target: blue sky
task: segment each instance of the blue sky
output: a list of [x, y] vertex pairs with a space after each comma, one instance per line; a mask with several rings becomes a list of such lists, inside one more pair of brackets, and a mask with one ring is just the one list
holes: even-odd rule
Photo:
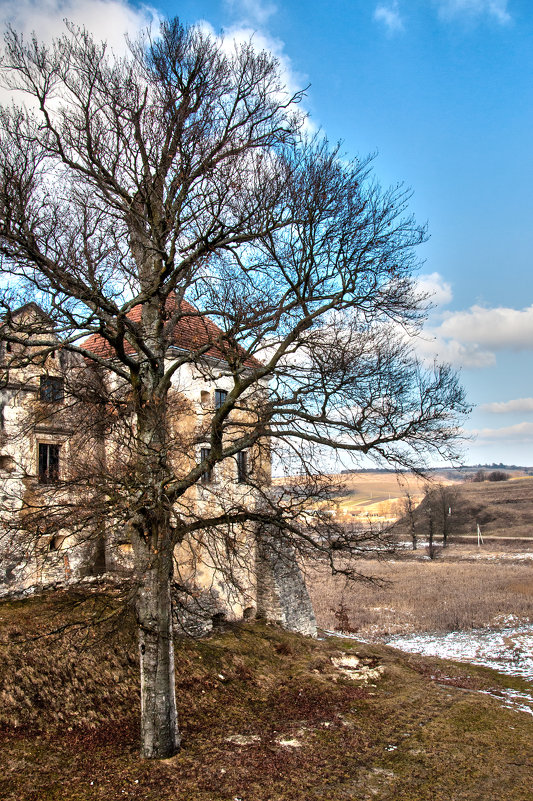
[[20, 27], [47, 35], [66, 16], [86, 25], [105, 37], [118, 38], [124, 26], [132, 30], [145, 24], [150, 17], [178, 15], [185, 23], [205, 22], [217, 33], [242, 37], [254, 33], [258, 45], [271, 48], [280, 58], [291, 86], [310, 86], [305, 103], [314, 124], [323, 129], [332, 141], [342, 140], [348, 155], [376, 153], [375, 172], [383, 185], [403, 182], [414, 190], [410, 206], [419, 221], [427, 221], [431, 239], [421, 248], [423, 285], [436, 291], [434, 308], [421, 349], [429, 357], [436, 352], [459, 368], [470, 400], [476, 407], [465, 427], [478, 436], [466, 448], [466, 462], [533, 464], [533, 144], [533, 6], [525, 0], [334, 0], [206, 0], [163, 1], [147, 6], [112, 0], [2, 0], [3, 15]]

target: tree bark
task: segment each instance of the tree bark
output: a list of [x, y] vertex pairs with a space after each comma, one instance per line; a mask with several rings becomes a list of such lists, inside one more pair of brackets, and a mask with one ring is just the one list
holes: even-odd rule
[[158, 554], [154, 563], [143, 574], [138, 592], [136, 607], [139, 630], [139, 642], [141, 689], [141, 755], [146, 758], [170, 758], [178, 752], [180, 745], [176, 706], [171, 594], [170, 585], [172, 561]]

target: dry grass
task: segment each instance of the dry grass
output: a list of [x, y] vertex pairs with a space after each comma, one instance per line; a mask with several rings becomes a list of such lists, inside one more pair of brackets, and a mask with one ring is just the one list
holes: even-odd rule
[[[84, 616], [80, 608], [72, 609], [65, 594], [13, 604], [0, 604], [2, 634], [10, 633], [9, 643], [1, 646], [0, 679], [13, 697], [4, 699], [0, 732], [0, 797], [5, 801], [196, 801], [392, 801], [471, 801], [505, 799], [530, 801], [530, 717], [502, 707], [499, 701], [477, 691], [508, 686], [531, 691], [530, 685], [484, 670], [398, 652], [379, 645], [366, 645], [332, 638], [320, 643], [257, 623], [234, 627], [200, 642], [181, 639], [176, 648], [178, 701], [184, 738], [182, 752], [170, 761], [140, 761], [138, 757], [138, 681], [134, 634], [127, 618], [119, 630], [109, 629], [105, 636], [87, 639], [81, 630], [66, 639], [46, 638], [17, 643], [21, 633], [44, 633], [50, 626]], [[331, 663], [343, 653], [358, 656], [364, 664], [385, 670], [380, 679], [364, 686], [340, 674]]]
[[523, 621], [533, 621], [533, 584], [531, 564], [501, 560], [486, 561], [447, 559], [436, 560], [360, 561], [356, 565], [360, 572], [385, 582], [383, 585], [358, 582], [350, 582], [323, 569], [308, 571], [308, 584], [319, 626], [331, 630], [339, 627], [339, 609], [342, 605], [349, 629], [365, 636], [377, 636], [416, 631], [448, 631], [501, 625], [504, 618], [512, 615]]
[[403, 497], [407, 491], [416, 496], [423, 494], [425, 482], [418, 477], [410, 474], [382, 473], [362, 472], [358, 473], [338, 475], [338, 479], [345, 484], [346, 492], [336, 499], [342, 512], [363, 512], [368, 508], [377, 504]]
[[[526, 477], [502, 482], [463, 483], [454, 485], [454, 498], [450, 503], [452, 507], [452, 514], [449, 519], [450, 537], [456, 541], [463, 537], [475, 537], [478, 523], [483, 535], [488, 538], [498, 538], [529, 539], [533, 538], [533, 478]], [[427, 517], [425, 509], [427, 502], [425, 499], [415, 512], [418, 534], [422, 538], [427, 532]], [[408, 529], [398, 523], [398, 531], [402, 531], [407, 537]]]

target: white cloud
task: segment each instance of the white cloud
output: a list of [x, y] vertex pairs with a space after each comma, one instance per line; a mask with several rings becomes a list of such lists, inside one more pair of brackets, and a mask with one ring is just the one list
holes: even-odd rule
[[[495, 353], [503, 350], [524, 351], [533, 350], [533, 305], [522, 309], [514, 309], [506, 307], [490, 308], [475, 305], [466, 310], [453, 312], [444, 312], [441, 317], [441, 322], [437, 324], [430, 321], [417, 341], [416, 350], [426, 362], [436, 357], [455, 366], [472, 368], [493, 366], [496, 361]], [[437, 296], [444, 304], [451, 299], [451, 288], [436, 274], [422, 278], [420, 286], [435, 287]]]
[[9, 23], [17, 30], [28, 36], [35, 32], [40, 40], [48, 42], [65, 31], [64, 18], [86, 28], [98, 39], [106, 40], [116, 52], [123, 52], [125, 48], [125, 32], [133, 37], [152, 23], [158, 24], [160, 19], [158, 12], [147, 4], [134, 7], [123, 0], [2, 0], [2, 14], [5, 23]]
[[443, 279], [439, 273], [435, 272], [427, 275], [420, 275], [417, 280], [417, 287], [420, 292], [428, 297], [428, 301], [437, 306], [448, 304], [452, 299], [452, 294], [451, 285]]
[[495, 364], [496, 360], [494, 353], [479, 347], [476, 343], [469, 343], [465, 344], [453, 339], [448, 340], [440, 336], [432, 329], [426, 329], [415, 340], [415, 350], [425, 363], [432, 363], [435, 359], [440, 362], [447, 363], [455, 367], [478, 368], [490, 367]]
[[237, 17], [243, 25], [264, 26], [268, 19], [277, 12], [277, 7], [274, 3], [264, 2], [261, 0], [226, 0], [226, 5], [231, 13]]
[[505, 413], [520, 413], [533, 412], [533, 398], [520, 398], [502, 402], [495, 402], [483, 404], [479, 407], [481, 411], [498, 414]]
[[503, 307], [489, 308], [474, 305], [468, 310], [457, 312], [447, 312], [443, 321], [434, 333], [441, 337], [456, 339], [463, 343], [475, 343], [494, 350], [511, 349], [517, 351], [533, 349], [533, 305], [521, 310]]
[[480, 442], [478, 444], [485, 442], [491, 442], [497, 440], [515, 441], [520, 442], [529, 441], [533, 441], [533, 422], [522, 422], [511, 426], [493, 429], [489, 428], [474, 430], [467, 433], [475, 436]]
[[379, 4], [376, 8], [373, 15], [375, 20], [385, 25], [386, 29], [389, 34], [400, 32], [404, 30], [404, 24], [399, 9], [397, 0], [394, 0], [390, 5]]
[[500, 24], [507, 24], [511, 22], [512, 18], [508, 10], [508, 0], [435, 0], [438, 9], [439, 15], [442, 19], [449, 20], [461, 17], [480, 18], [478, 17], [487, 16], [493, 19]]

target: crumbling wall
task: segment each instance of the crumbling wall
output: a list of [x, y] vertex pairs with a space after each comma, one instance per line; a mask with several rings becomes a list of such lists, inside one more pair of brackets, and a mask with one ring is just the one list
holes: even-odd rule
[[298, 564], [294, 550], [287, 544], [281, 543], [273, 537], [263, 535], [258, 538], [256, 549], [257, 611], [257, 616], [278, 623], [286, 629], [307, 635], [316, 636], [317, 629], [315, 616], [302, 572]]

